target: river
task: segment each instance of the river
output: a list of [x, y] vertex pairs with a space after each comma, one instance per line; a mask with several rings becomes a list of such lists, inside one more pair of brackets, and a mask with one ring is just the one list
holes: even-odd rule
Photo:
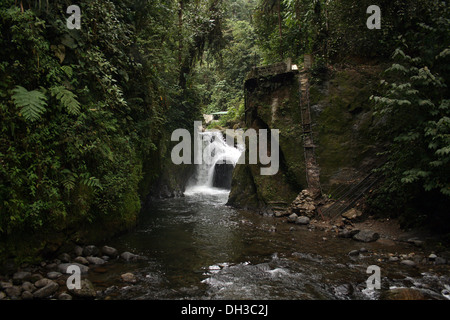
[[[235, 150], [228, 151], [220, 135], [205, 134], [208, 146], [218, 144], [212, 153], [213, 159], [198, 167], [197, 173], [183, 197], [155, 200], [142, 213], [136, 229], [113, 240], [110, 244], [122, 252], [128, 251], [141, 255], [144, 259], [132, 262], [112, 261], [91, 271], [88, 276], [105, 299], [240, 299], [262, 300], [269, 299], [298, 300], [339, 299], [350, 300], [384, 299], [391, 288], [414, 288], [427, 298], [447, 300], [450, 281], [449, 265], [418, 264], [415, 268], [387, 260], [388, 253], [429, 255], [411, 244], [379, 240], [375, 242], [365, 243], [339, 237], [321, 230], [287, 223], [282, 219], [263, 215], [226, 206], [229, 190], [214, 187], [212, 177], [214, 164], [225, 156], [235, 163], [240, 156]], [[381, 289], [367, 288], [366, 281], [371, 274], [367, 274], [367, 267], [376, 264], [380, 269]], [[120, 274], [132, 272], [138, 280], [135, 284], [127, 284], [121, 281]], [[354, 256], [347, 254], [353, 250], [360, 250], [361, 254]]]

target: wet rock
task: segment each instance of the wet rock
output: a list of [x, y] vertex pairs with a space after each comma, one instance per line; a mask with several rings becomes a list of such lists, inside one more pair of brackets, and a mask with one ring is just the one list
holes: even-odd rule
[[437, 255], [432, 253], [432, 254], [429, 255], [428, 258], [429, 261], [435, 261], [437, 257]]
[[106, 262], [102, 259], [97, 257], [94, 257], [90, 256], [85, 259], [91, 264], [97, 265], [101, 265], [105, 263]]
[[44, 277], [41, 274], [37, 273], [33, 274], [32, 274], [29, 281], [32, 283], [36, 282], [37, 281], [42, 279]]
[[72, 296], [69, 294], [65, 292], [62, 293], [58, 296], [58, 300], [72, 300]]
[[131, 261], [138, 260], [139, 258], [139, 256], [135, 254], [128, 252], [123, 252], [120, 256], [123, 260], [127, 261]]
[[369, 251], [365, 248], [360, 248], [359, 251], [361, 253], [366, 253]]
[[87, 257], [88, 256], [94, 256], [98, 255], [99, 251], [99, 249], [94, 245], [89, 245], [83, 248], [83, 256]]
[[399, 258], [395, 256], [390, 256], [392, 257], [389, 257], [388, 261], [391, 262], [398, 262], [400, 259]]
[[23, 291], [21, 295], [21, 298], [24, 300], [32, 300], [34, 296], [33, 295], [30, 291]]
[[22, 292], [22, 288], [18, 286], [12, 285], [14, 286], [9, 287], [4, 290], [7, 296], [11, 298], [16, 298], [16, 299], [20, 297]]
[[361, 230], [361, 231], [354, 235], [353, 238], [354, 240], [364, 242], [371, 242], [375, 241], [379, 239], [379, 234], [373, 231], [367, 230]]
[[355, 235], [361, 231], [357, 229], [350, 230], [346, 229], [345, 229], [338, 233], [338, 237], [341, 238], [351, 238]]
[[6, 298], [6, 294], [5, 293], [0, 291], [0, 300], [4, 300]]
[[64, 274], [66, 274], [69, 266], [74, 265], [78, 266], [80, 269], [81, 274], [87, 274], [89, 270], [89, 267], [86, 266], [78, 263], [63, 263], [59, 265], [58, 266], [58, 271]]
[[288, 222], [295, 223], [296, 219], [297, 221], [298, 215], [294, 213], [290, 215], [289, 214], [288, 221]]
[[441, 257], [438, 257], [436, 258], [434, 263], [437, 265], [439, 265], [446, 264], [447, 262], [447, 260]]
[[121, 275], [121, 279], [125, 282], [130, 283], [136, 283], [137, 280], [136, 279], [135, 275], [131, 273], [126, 273]]
[[36, 288], [31, 282], [24, 282], [22, 285], [22, 289], [25, 291], [34, 292], [32, 291], [36, 290]]
[[78, 297], [87, 299], [91, 299], [96, 297], [96, 292], [93, 285], [89, 280], [85, 279], [82, 279], [80, 285], [81, 283], [81, 288], [79, 289], [73, 289], [69, 291], [74, 295]]
[[359, 256], [360, 251], [358, 250], [353, 250], [349, 252], [348, 255], [351, 256]]
[[89, 261], [85, 258], [81, 256], [77, 256], [74, 260], [74, 262], [80, 264], [84, 265], [88, 265], [89, 263]]
[[15, 273], [14, 272], [12, 279], [14, 284], [20, 284], [24, 282], [25, 281], [29, 281], [31, 277], [31, 273], [26, 271], [20, 271]]
[[305, 216], [299, 216], [295, 221], [296, 224], [303, 225], [308, 225], [310, 222], [310, 218], [309, 218]]
[[417, 238], [411, 238], [407, 240], [407, 242], [414, 245], [418, 247], [422, 247], [424, 245], [424, 241], [421, 240]]
[[41, 299], [46, 298], [50, 296], [56, 292], [59, 288], [59, 285], [55, 282], [51, 280], [49, 280], [47, 284], [43, 287], [37, 290], [33, 293], [33, 297], [36, 298]]
[[44, 287], [49, 284], [51, 280], [46, 278], [43, 278], [39, 280], [34, 283], [34, 285], [36, 288], [40, 288]]
[[47, 278], [53, 280], [57, 279], [62, 276], [62, 273], [56, 271], [52, 271], [48, 273], [47, 274]]
[[414, 261], [410, 260], [404, 260], [400, 261], [401, 264], [412, 267], [416, 266], [416, 263]]
[[107, 246], [103, 246], [101, 251], [102, 251], [103, 254], [109, 257], [114, 258], [118, 257], [119, 254], [117, 249], [116, 249], [112, 247]]
[[0, 281], [0, 289], [4, 289], [3, 290], [7, 288], [12, 287], [13, 285], [11, 281]]

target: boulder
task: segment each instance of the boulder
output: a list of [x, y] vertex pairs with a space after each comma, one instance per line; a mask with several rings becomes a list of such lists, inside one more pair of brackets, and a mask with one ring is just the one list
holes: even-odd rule
[[296, 224], [304, 225], [308, 225], [310, 222], [310, 218], [309, 218], [305, 216], [299, 216], [295, 221]]
[[41, 299], [46, 298], [50, 296], [56, 292], [59, 288], [59, 285], [55, 282], [51, 280], [49, 280], [46, 286], [43, 287], [37, 290], [33, 293], [33, 297], [36, 298]]
[[120, 256], [123, 260], [128, 261], [138, 260], [139, 256], [135, 254], [128, 252], [123, 252]]
[[342, 214], [342, 218], [343, 217], [350, 220], [354, 220], [362, 216], [362, 212], [354, 208], [351, 209]]
[[107, 246], [103, 246], [101, 251], [102, 251], [103, 254], [112, 258], [116, 258], [119, 254], [117, 250], [118, 249], [116, 249], [112, 247]]
[[21, 298], [24, 300], [32, 300], [34, 298], [33, 294], [29, 291], [23, 291], [21, 295]]
[[356, 233], [353, 237], [354, 240], [364, 242], [371, 242], [375, 241], [379, 239], [379, 234], [376, 232], [368, 230], [361, 230], [360, 232]]
[[58, 296], [58, 300], [72, 300], [72, 296], [65, 292], [62, 293]]
[[99, 249], [94, 245], [89, 245], [85, 247], [84, 247], [83, 251], [83, 255], [87, 257], [88, 256], [95, 256], [99, 253]]
[[89, 262], [86, 258], [81, 256], [77, 256], [74, 260], [74, 262], [79, 263], [77, 264], [88, 265], [89, 263]]
[[75, 255], [78, 256], [82, 256], [83, 254], [83, 248], [80, 246], [75, 246], [74, 251]]
[[293, 213], [294, 214], [289, 215], [288, 220], [288, 222], [294, 223], [297, 219], [298, 218], [297, 214]]
[[30, 282], [27, 281], [22, 284], [22, 289], [25, 291], [33, 292], [37, 288]]
[[24, 282], [25, 281], [29, 281], [31, 278], [31, 273], [26, 271], [20, 271], [15, 273], [14, 272], [12, 279], [14, 284], [20, 284]]
[[76, 296], [82, 298], [88, 299], [92, 299], [96, 297], [96, 292], [92, 283], [87, 279], [82, 279], [80, 285], [81, 283], [81, 288], [79, 289], [74, 289], [70, 290], [71, 293]]
[[53, 280], [57, 279], [62, 276], [62, 273], [56, 271], [52, 271], [47, 273], [47, 278]]
[[20, 297], [22, 292], [22, 288], [20, 286], [16, 286], [14, 285], [10, 287], [9, 287], [4, 290], [7, 296], [9, 296], [11, 298], [16, 298], [16, 299]]
[[135, 275], [131, 273], [126, 273], [121, 275], [121, 279], [125, 282], [132, 283], [136, 283], [137, 280], [136, 279]]
[[413, 267], [417, 265], [416, 264], [414, 261], [410, 260], [403, 260], [399, 262], [404, 265]]

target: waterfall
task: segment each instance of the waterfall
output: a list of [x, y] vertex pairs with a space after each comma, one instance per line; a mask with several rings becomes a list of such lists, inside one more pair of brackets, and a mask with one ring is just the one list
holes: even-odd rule
[[236, 147], [228, 145], [223, 135], [220, 131], [206, 131], [199, 133], [202, 143], [202, 163], [197, 165], [195, 173], [189, 183], [185, 193], [203, 193], [228, 192], [231, 186], [231, 179], [232, 171], [236, 164], [241, 154], [244, 150], [244, 146], [238, 145]]

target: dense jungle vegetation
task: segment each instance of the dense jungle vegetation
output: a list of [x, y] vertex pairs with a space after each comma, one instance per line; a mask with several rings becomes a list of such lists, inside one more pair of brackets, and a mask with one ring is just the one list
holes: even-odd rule
[[[397, 216], [406, 216], [415, 221], [426, 221], [430, 214], [447, 215], [450, 195], [450, 107], [449, 98], [450, 18], [446, 1], [424, 0], [378, 0], [382, 15], [382, 27], [378, 31], [366, 28], [367, 8], [374, 1], [346, 0], [166, 0], [155, 1], [133, 0], [99, 0], [79, 1], [81, 12], [81, 29], [69, 30], [66, 25], [68, 1], [6, 0], [0, 3], [0, 108], [1, 124], [0, 149], [0, 255], [33, 250], [52, 250], [61, 240], [48, 241], [52, 238], [80, 240], [93, 229], [98, 237], [133, 226], [149, 188], [161, 173], [161, 164], [166, 160], [170, 134], [174, 128], [192, 128], [193, 121], [201, 118], [203, 113], [230, 111], [221, 124], [238, 123], [244, 111], [243, 80], [253, 66], [278, 62], [288, 57], [300, 65], [305, 53], [315, 55], [313, 75], [327, 77], [333, 65], [364, 62], [389, 62], [392, 66], [379, 78], [383, 80], [371, 101], [387, 128], [380, 132], [380, 138], [391, 142], [386, 151], [389, 160], [381, 170], [386, 178], [371, 201], [372, 211]], [[23, 244], [18, 239], [33, 239], [33, 243]]]

